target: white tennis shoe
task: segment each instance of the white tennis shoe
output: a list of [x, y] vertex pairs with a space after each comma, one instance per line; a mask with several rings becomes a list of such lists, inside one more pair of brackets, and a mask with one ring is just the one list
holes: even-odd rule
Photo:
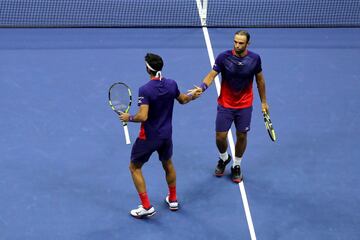
[[150, 209], [146, 209], [141, 205], [139, 205], [137, 209], [134, 209], [130, 211], [130, 213], [133, 217], [138, 218], [142, 218], [149, 217], [153, 216], [156, 212], [154, 207], [150, 206], [152, 207]]
[[165, 200], [165, 202], [166, 202], [168, 206], [171, 211], [177, 211], [179, 208], [179, 204], [177, 200], [173, 202], [170, 202], [169, 199], [169, 195], [168, 195]]

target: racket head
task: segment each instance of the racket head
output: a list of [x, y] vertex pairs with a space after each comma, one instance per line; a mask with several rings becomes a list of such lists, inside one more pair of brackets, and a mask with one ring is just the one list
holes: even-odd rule
[[276, 141], [276, 134], [271, 121], [269, 114], [267, 112], [263, 112], [263, 114], [265, 126], [269, 135], [270, 139], [274, 142]]
[[130, 107], [132, 103], [132, 95], [131, 90], [128, 85], [122, 82], [117, 82], [113, 84], [110, 87], [108, 92], [109, 104], [113, 111], [120, 115], [121, 112], [128, 113], [130, 109]]

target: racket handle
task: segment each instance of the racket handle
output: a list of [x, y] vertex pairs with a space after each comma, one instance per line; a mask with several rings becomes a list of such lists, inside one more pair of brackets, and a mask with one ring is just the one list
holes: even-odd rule
[[125, 136], [126, 144], [130, 144], [131, 143], [130, 140], [129, 134], [128, 127], [129, 126], [125, 125], [122, 127], [124, 128], [124, 132]]

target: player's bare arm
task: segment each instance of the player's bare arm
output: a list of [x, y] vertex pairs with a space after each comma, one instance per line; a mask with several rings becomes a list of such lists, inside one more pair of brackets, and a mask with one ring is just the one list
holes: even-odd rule
[[258, 91], [260, 98], [262, 107], [262, 111], [265, 112], [269, 112], [269, 107], [267, 103], [266, 97], [266, 93], [265, 80], [262, 72], [258, 73], [257, 72], [256, 77], [255, 75]]
[[196, 86], [192, 89], [188, 90], [188, 92], [197, 91], [201, 94], [203, 92], [211, 85], [215, 78], [218, 74], [219, 73], [214, 70], [211, 70], [205, 77], [203, 80], [201, 85], [200, 86]]
[[201, 92], [201, 90], [197, 89], [193, 89], [188, 91], [188, 94], [180, 93], [180, 95], [176, 98], [179, 103], [181, 104], [185, 104], [191, 101], [192, 100], [194, 100], [200, 96]]
[[211, 85], [215, 78], [218, 74], [219, 73], [214, 70], [211, 70], [203, 80], [203, 84], [204, 82], [207, 86], [208, 88]]
[[130, 122], [128, 121], [135, 122], [144, 122], [147, 120], [148, 116], [149, 109], [149, 105], [143, 104], [141, 105], [140, 106], [138, 112], [133, 116], [128, 113], [122, 113], [119, 115], [119, 119], [124, 122]]

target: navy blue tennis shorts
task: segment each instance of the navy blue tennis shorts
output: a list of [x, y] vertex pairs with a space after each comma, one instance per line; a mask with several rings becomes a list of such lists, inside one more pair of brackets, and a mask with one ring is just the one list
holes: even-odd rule
[[230, 129], [233, 122], [234, 122], [236, 129], [236, 131], [241, 132], [247, 132], [251, 129], [250, 128], [252, 113], [252, 106], [247, 108], [239, 109], [237, 109], [225, 108], [220, 105], [219, 104], [217, 108], [216, 127], [216, 132], [226, 132]]
[[169, 160], [172, 156], [173, 152], [173, 146], [172, 139], [162, 139], [148, 140], [144, 140], [137, 138], [132, 148], [131, 155], [131, 160], [132, 162], [141, 163], [139, 162], [144, 163], [148, 161], [151, 156], [153, 152], [157, 151], [159, 158], [160, 161], [165, 161]]

